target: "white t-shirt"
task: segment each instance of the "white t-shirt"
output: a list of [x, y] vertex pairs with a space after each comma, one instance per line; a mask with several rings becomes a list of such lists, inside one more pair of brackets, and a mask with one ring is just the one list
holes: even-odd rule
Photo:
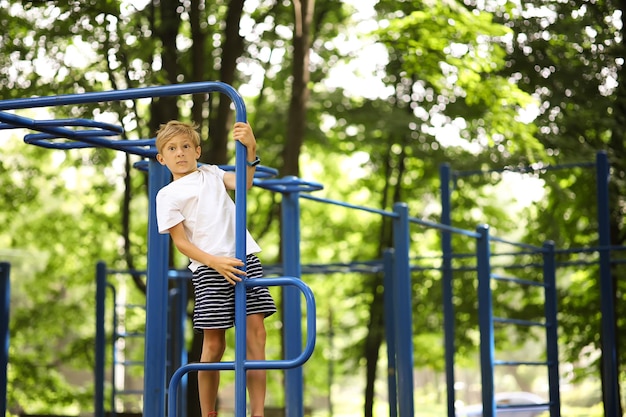
[[[214, 165], [201, 165], [198, 170], [170, 183], [159, 191], [156, 198], [156, 211], [159, 233], [168, 233], [170, 228], [182, 222], [188, 239], [196, 246], [205, 252], [217, 256], [235, 256], [235, 204], [224, 185], [223, 179], [225, 171]], [[260, 252], [261, 248], [246, 229], [246, 244], [247, 254]], [[201, 263], [191, 258], [190, 270], [194, 272]]]

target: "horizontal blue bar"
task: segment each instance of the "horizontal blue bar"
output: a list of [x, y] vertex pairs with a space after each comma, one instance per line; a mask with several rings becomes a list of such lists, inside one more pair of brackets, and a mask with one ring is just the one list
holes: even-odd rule
[[521, 365], [532, 366], [547, 366], [551, 365], [551, 363], [546, 361], [502, 361], [496, 360], [498, 361], [494, 361], [494, 365], [503, 366], [517, 366]]
[[388, 211], [361, 206], [339, 201], [325, 198], [317, 197], [312, 195], [306, 194], [301, 194], [300, 197], [310, 200], [334, 205], [368, 212], [382, 215], [387, 217], [396, 218], [399, 216], [396, 213]]
[[545, 287], [546, 285], [545, 283], [541, 282], [533, 281], [526, 279], [522, 279], [513, 277], [509, 277], [497, 274], [492, 274], [491, 277], [495, 280], [506, 282], [516, 283], [522, 285], [541, 287]]
[[421, 219], [414, 217], [409, 217], [409, 222], [414, 223], [433, 228], [437, 229], [451, 232], [471, 237], [475, 238], [479, 238], [480, 236], [479, 234], [473, 231], [458, 228], [447, 225], [442, 224]]
[[[131, 99], [152, 98], [170, 96], [174, 96], [212, 92], [220, 92], [227, 95], [231, 98], [240, 96], [233, 87], [221, 82], [210, 81], [208, 82], [201, 82], [155, 86], [151, 87], [133, 88], [122, 90], [112, 90], [100, 92], [89, 92], [77, 94], [24, 98], [4, 100], [0, 101], [0, 111], [6, 110], [31, 108], [40, 107], [53, 107], [57, 106], [127, 100]], [[237, 115], [241, 114], [245, 115], [245, 108], [236, 109]], [[238, 105], [239, 100], [233, 100], [233, 104]]]
[[538, 322], [525, 320], [515, 319], [506, 318], [494, 317], [493, 320], [495, 322], [507, 324], [514, 324], [528, 326], [533, 326], [546, 327], [549, 325], [546, 323]]

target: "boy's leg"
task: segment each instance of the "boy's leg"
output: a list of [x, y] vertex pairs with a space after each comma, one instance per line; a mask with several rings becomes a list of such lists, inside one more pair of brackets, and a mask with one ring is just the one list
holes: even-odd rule
[[[219, 384], [219, 371], [198, 371], [198, 391], [202, 417], [208, 417], [209, 413], [215, 411]], [[203, 332], [203, 341], [201, 358], [201, 362], [217, 362], [221, 360], [225, 349], [225, 329], [205, 329]]]
[[[247, 316], [247, 322], [246, 326], [247, 334], [247, 360], [265, 360], [265, 355], [266, 333], [264, 323], [264, 314], [252, 314]], [[247, 370], [247, 384], [250, 400], [251, 416], [264, 416], [264, 407], [266, 392], [266, 370]]]

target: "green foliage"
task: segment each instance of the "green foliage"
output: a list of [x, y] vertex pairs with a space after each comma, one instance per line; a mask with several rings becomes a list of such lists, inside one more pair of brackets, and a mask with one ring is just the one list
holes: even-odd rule
[[93, 393], [91, 384], [69, 385], [63, 372], [72, 371], [90, 380], [94, 358], [93, 340], [95, 300], [95, 261], [99, 259], [114, 261], [118, 250], [116, 228], [119, 221], [116, 201], [119, 197], [119, 181], [105, 176], [93, 178], [94, 166], [110, 159], [105, 151], [77, 151], [75, 155], [84, 162], [79, 167], [61, 151], [52, 152], [20, 143], [18, 136], [10, 136], [3, 144], [3, 150], [14, 157], [3, 160], [0, 175], [1, 188], [5, 194], [0, 212], [9, 218], [1, 236], [4, 249], [0, 256], [12, 263], [11, 341], [9, 373], [9, 410], [30, 412], [74, 412], [92, 404]]

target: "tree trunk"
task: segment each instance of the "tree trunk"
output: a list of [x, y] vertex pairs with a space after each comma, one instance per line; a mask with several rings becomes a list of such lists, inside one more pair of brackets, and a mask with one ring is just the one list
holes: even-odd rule
[[[233, 122], [230, 98], [223, 94], [219, 94], [219, 97], [212, 97], [210, 101], [217, 100], [217, 111], [210, 113], [209, 134], [210, 139], [202, 148], [204, 155], [202, 161], [214, 164], [225, 164], [229, 159], [227, 143], [229, 133]], [[224, 42], [222, 46], [221, 65], [219, 71], [221, 81], [236, 88], [235, 83], [236, 64], [243, 51], [243, 40], [239, 33], [240, 22], [243, 10], [243, 0], [230, 0], [228, 8], [224, 37]]]
[[[384, 307], [383, 296], [383, 292], [378, 290], [373, 290], [374, 297], [370, 306], [370, 319], [368, 325], [368, 333], [365, 340], [365, 347], [364, 352], [366, 360], [366, 382], [364, 408], [364, 417], [373, 417], [373, 413], [375, 393], [375, 385], [380, 347], [384, 339], [383, 312]], [[380, 286], [382, 281], [381, 276], [377, 275], [372, 278], [374, 280], [372, 287], [376, 289]]]
[[[191, 50], [191, 78], [193, 82], [212, 81], [206, 79], [206, 67], [205, 63], [206, 59], [205, 49], [206, 41], [206, 34], [202, 27], [202, 23], [204, 16], [205, 0], [192, 0], [190, 6], [190, 22], [192, 43]], [[192, 120], [200, 126], [204, 125], [204, 110], [207, 98], [205, 95], [195, 94], [192, 99], [193, 100], [192, 115]]]
[[[161, 16], [155, 20], [152, 30], [161, 42], [163, 47], [162, 56], [162, 71], [168, 83], [173, 84], [177, 83], [178, 69], [178, 52], [176, 44], [176, 39], [178, 35], [180, 20], [180, 16], [177, 14], [178, 0], [160, 0], [160, 2], [153, 4], [155, 15]], [[166, 123], [170, 120], [178, 119], [179, 115], [177, 103], [177, 97], [163, 97], [152, 99], [150, 106], [150, 119], [149, 124], [150, 132], [154, 134], [161, 124]]]
[[306, 109], [309, 96], [308, 84], [310, 80], [309, 65], [309, 52], [311, 41], [311, 26], [315, 4], [315, 0], [293, 0], [295, 21], [294, 28], [293, 46], [294, 50], [293, 55], [292, 74], [293, 80], [291, 97], [288, 114], [286, 143], [283, 152], [284, 175], [290, 175], [299, 176], [299, 157], [304, 138], [304, 134], [306, 126]]

